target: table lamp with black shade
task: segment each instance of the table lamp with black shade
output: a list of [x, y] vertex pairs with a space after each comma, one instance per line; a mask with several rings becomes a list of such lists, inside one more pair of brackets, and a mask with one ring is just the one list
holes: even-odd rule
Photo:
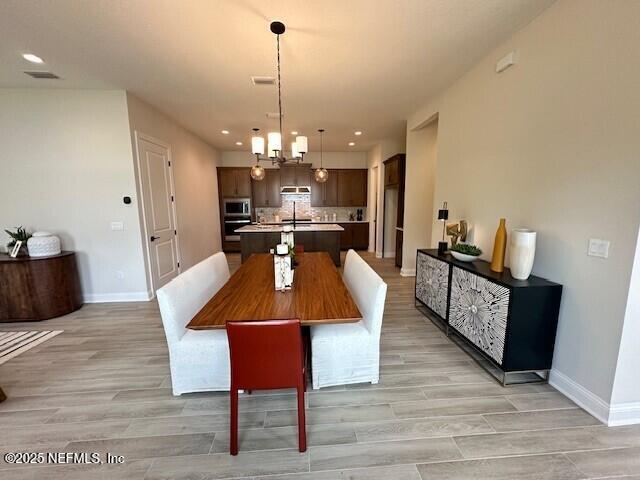
[[446, 224], [446, 220], [448, 220], [448, 215], [447, 202], [445, 201], [443, 205], [443, 208], [438, 210], [438, 221], [442, 221], [443, 227], [443, 233], [442, 240], [438, 244], [438, 254], [443, 255], [447, 251], [448, 247], [448, 243], [445, 239]]

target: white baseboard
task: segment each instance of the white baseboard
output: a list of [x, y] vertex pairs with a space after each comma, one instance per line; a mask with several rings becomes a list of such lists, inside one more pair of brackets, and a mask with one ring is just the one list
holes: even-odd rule
[[376, 258], [382, 258], [382, 252], [376, 251], [375, 254]]
[[629, 402], [627, 403], [610, 405], [609, 413], [608, 426], [615, 426], [636, 424], [640, 424], [640, 402]]
[[605, 424], [609, 424], [609, 415], [610, 407], [609, 403], [603, 400], [598, 396], [587, 389], [556, 369], [551, 369], [549, 377], [549, 384], [558, 390], [596, 418]]
[[395, 258], [395, 250], [393, 251], [385, 252], [384, 255], [385, 258]]
[[84, 294], [84, 303], [103, 303], [148, 301], [153, 298], [153, 292], [122, 292], [120, 293], [94, 294]]
[[416, 273], [416, 271], [415, 269], [407, 268], [409, 269], [401, 268], [400, 275], [404, 277], [415, 277]]

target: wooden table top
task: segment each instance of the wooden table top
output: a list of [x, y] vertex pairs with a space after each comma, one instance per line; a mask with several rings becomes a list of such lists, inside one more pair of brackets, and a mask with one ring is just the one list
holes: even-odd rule
[[358, 322], [362, 316], [328, 253], [324, 252], [308, 252], [298, 255], [299, 265], [296, 267], [292, 289], [284, 292], [276, 291], [274, 285], [274, 267], [272, 254], [254, 254], [234, 273], [226, 284], [207, 302], [186, 327], [195, 330], [225, 328], [226, 321], [240, 321], [290, 319], [299, 318], [302, 325], [314, 325]]

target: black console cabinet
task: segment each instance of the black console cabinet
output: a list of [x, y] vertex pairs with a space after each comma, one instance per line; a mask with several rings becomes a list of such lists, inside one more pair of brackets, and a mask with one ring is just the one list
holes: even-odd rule
[[502, 384], [508, 384], [508, 374], [536, 373], [538, 381], [541, 375], [547, 376], [551, 366], [562, 291], [561, 285], [533, 276], [523, 281], [514, 279], [507, 268], [501, 273], [491, 272], [488, 262], [480, 260], [469, 263], [458, 261], [448, 254], [438, 255], [437, 250], [425, 250], [417, 251], [416, 270], [416, 299], [419, 305], [426, 307], [431, 318], [435, 317], [445, 328], [448, 334], [452, 331], [485, 360], [490, 364], [492, 373], [498, 372]]

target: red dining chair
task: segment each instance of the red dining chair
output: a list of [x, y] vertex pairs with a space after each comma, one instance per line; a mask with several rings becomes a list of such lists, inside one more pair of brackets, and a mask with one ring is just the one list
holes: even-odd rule
[[238, 390], [249, 390], [291, 388], [297, 388], [298, 415], [299, 451], [306, 452], [305, 405], [304, 395], [306, 388], [306, 354], [299, 320], [285, 320], [228, 322], [226, 325], [230, 352], [231, 375], [230, 396], [230, 455], [238, 455]]

